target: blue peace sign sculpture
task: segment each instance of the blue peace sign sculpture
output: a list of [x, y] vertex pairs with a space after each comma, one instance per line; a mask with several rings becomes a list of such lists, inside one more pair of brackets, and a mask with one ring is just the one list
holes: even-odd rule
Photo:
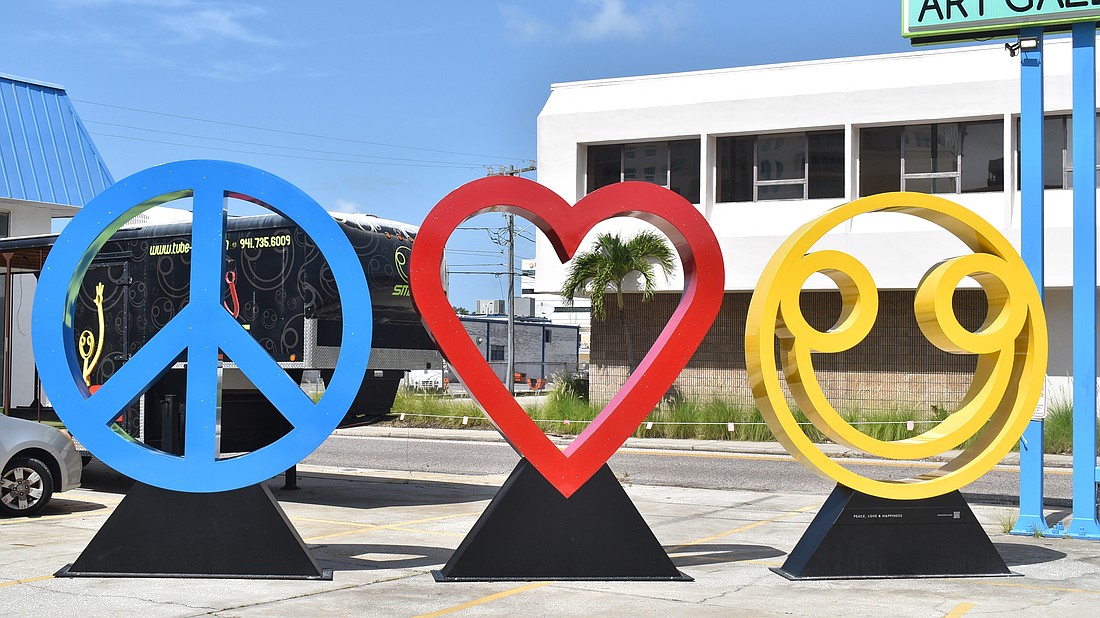
[[[75, 216], [53, 246], [39, 279], [33, 310], [33, 347], [43, 385], [63, 422], [91, 452], [115, 469], [145, 483], [166, 489], [194, 493], [225, 491], [259, 483], [297, 463], [323, 442], [347, 412], [363, 380], [371, 347], [372, 323], [371, 301], [361, 265], [350, 242], [333, 219], [313, 199], [283, 179], [249, 166], [219, 161], [185, 161], [162, 165], [139, 172], [107, 188]], [[336, 370], [321, 400], [316, 405], [223, 307], [225, 224], [225, 198], [242, 194], [272, 208], [295, 222], [311, 237], [327, 260], [339, 289], [343, 324], [341, 345]], [[185, 197], [193, 197], [190, 296], [184, 308], [92, 395], [83, 380], [74, 337], [73, 316], [79, 286], [97, 252], [124, 223], [152, 206]], [[220, 404], [218, 377], [219, 349], [228, 355], [294, 428], [277, 441], [254, 452], [227, 459], [218, 459], [216, 440], [217, 415]], [[141, 396], [186, 348], [187, 362], [185, 449], [183, 456], [171, 455], [144, 445], [111, 429], [112, 420]]]

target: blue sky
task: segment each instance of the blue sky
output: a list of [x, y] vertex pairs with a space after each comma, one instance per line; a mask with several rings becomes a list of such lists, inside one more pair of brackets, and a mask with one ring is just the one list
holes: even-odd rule
[[[536, 118], [554, 82], [905, 51], [911, 47], [901, 36], [901, 1], [881, 0], [819, 1], [622, 0], [334, 2], [163, 0], [34, 0], [1, 4], [0, 72], [65, 86], [116, 179], [159, 163], [200, 157], [233, 160], [270, 170], [299, 186], [330, 210], [366, 212], [418, 225], [438, 199], [461, 184], [486, 175], [486, 166], [527, 165], [536, 155]], [[481, 275], [452, 278], [453, 302], [472, 308], [476, 298], [503, 298], [501, 278]], [[483, 231], [461, 232], [451, 245], [485, 252], [454, 254], [451, 266], [493, 263], [502, 259]], [[520, 243], [518, 257], [533, 257], [533, 244]], [[501, 224], [494, 214], [475, 223], [489, 228]]]

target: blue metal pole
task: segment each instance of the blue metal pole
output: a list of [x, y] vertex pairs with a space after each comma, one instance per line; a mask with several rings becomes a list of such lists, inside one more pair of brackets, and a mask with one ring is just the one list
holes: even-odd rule
[[[1021, 181], [1021, 254], [1030, 271], [1041, 296], [1044, 292], [1044, 212], [1043, 147], [1044, 102], [1042, 54], [1043, 32], [1041, 28], [1028, 28], [1020, 30], [1020, 37], [1036, 37], [1040, 44], [1033, 50], [1021, 51], [1021, 129], [1020, 133]], [[1050, 532], [1043, 514], [1043, 420], [1032, 420], [1026, 428], [1020, 444], [1020, 513], [1012, 534], [1030, 535], [1036, 532], [1046, 534]]]
[[1072, 29], [1073, 51], [1073, 347], [1073, 519], [1065, 534], [1078, 538], [1100, 539], [1100, 524], [1097, 520], [1096, 411], [1097, 344], [1096, 191], [1096, 58], [1095, 49], [1096, 23], [1075, 23]]

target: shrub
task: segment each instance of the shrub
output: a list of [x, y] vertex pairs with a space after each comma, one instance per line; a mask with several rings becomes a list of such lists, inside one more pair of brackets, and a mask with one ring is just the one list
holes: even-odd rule
[[[755, 405], [714, 399], [705, 402], [677, 400], [663, 404], [649, 414], [633, 435], [643, 437], [752, 441], [773, 441], [774, 437]], [[493, 426], [473, 401], [403, 389], [398, 391], [393, 408], [394, 423], [403, 426], [486, 429]], [[568, 436], [580, 434], [602, 410], [586, 400], [587, 381], [570, 374], [557, 377], [553, 391], [539, 403], [527, 407], [529, 416], [549, 434]], [[865, 434], [884, 441], [894, 441], [916, 436], [952, 414], [942, 407], [932, 406], [931, 413], [900, 406], [892, 409], [842, 411], [841, 416]], [[1044, 450], [1048, 453], [1072, 453], [1072, 405], [1064, 403], [1051, 404], [1045, 426]], [[819, 443], [828, 441], [827, 437], [807, 420], [805, 413], [795, 409], [794, 416], [809, 439]], [[401, 412], [406, 413], [406, 421], [395, 420]], [[908, 430], [908, 421], [916, 422], [913, 430]], [[962, 443], [959, 448], [969, 445], [975, 438]], [[469, 420], [465, 426], [461, 423], [463, 416]]]

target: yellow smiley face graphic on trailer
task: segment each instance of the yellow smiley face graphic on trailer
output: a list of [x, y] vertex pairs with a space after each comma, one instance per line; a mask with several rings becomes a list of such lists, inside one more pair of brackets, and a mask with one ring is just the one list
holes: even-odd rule
[[[857, 491], [889, 499], [921, 499], [945, 494], [969, 484], [993, 468], [1021, 437], [1043, 389], [1048, 349], [1046, 325], [1041, 300], [1029, 271], [1009, 241], [981, 217], [946, 199], [919, 193], [889, 193], [855, 200], [806, 223], [787, 239], [768, 263], [750, 303], [746, 329], [746, 359], [754, 398], [771, 430], [788, 451], [811, 470]], [[824, 395], [814, 371], [812, 353], [840, 353], [860, 343], [869, 334], [878, 314], [878, 291], [867, 268], [854, 257], [837, 250], [810, 250], [825, 234], [855, 216], [875, 212], [898, 212], [918, 217], [943, 227], [969, 247], [974, 253], [946, 260], [928, 270], [916, 291], [914, 310], [921, 331], [932, 344], [949, 353], [978, 355], [973, 381], [958, 410], [928, 431], [904, 440], [882, 441], [862, 433], [842, 417]], [[904, 480], [877, 480], [854, 473], [824, 454], [801, 430], [782, 390], [780, 371], [799, 408], [828, 439], [875, 456], [899, 460], [920, 459], [944, 453], [977, 436], [958, 456], [933, 471]], [[799, 297], [806, 280], [817, 272], [830, 278], [839, 290], [844, 304], [834, 327], [822, 332], [809, 325], [799, 307]], [[961, 326], [951, 306], [954, 290], [966, 276], [980, 283], [989, 304], [984, 323], [974, 333]], [[776, 365], [775, 342], [778, 337], [782, 368]]]

